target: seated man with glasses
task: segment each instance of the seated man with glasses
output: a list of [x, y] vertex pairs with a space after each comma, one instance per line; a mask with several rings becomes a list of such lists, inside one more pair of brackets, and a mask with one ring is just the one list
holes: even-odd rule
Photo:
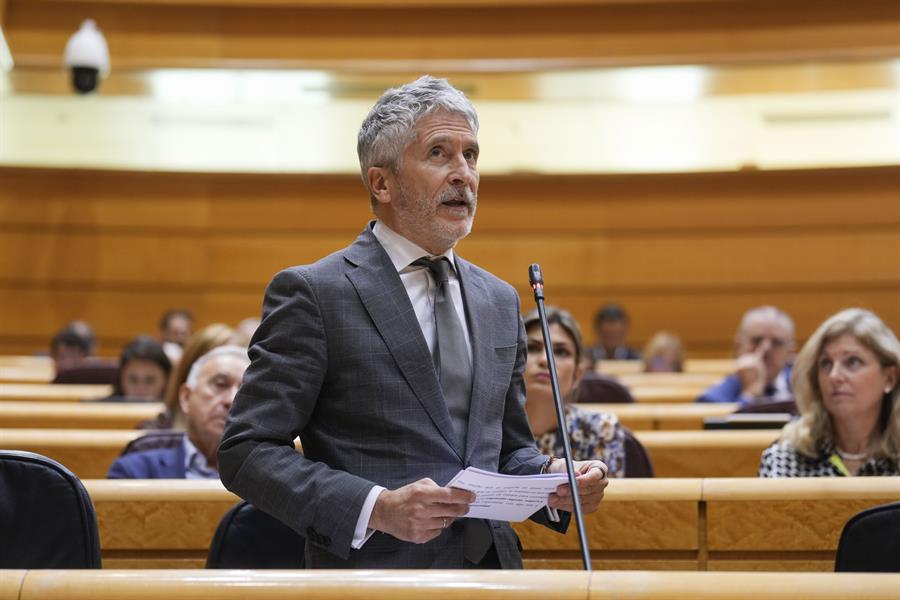
[[772, 306], [762, 306], [751, 309], [744, 314], [736, 338], [737, 357], [736, 372], [710, 388], [697, 398], [697, 402], [737, 402], [744, 406], [791, 399], [792, 394], [790, 382], [791, 364], [795, 347], [794, 340], [794, 323], [786, 313]]

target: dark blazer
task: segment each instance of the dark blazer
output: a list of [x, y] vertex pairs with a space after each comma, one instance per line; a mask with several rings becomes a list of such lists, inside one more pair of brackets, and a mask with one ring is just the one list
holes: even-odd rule
[[[712, 386], [696, 399], [696, 402], [709, 403], [717, 403], [740, 402], [742, 386], [738, 375], [730, 375], [717, 384]], [[792, 365], [787, 365], [782, 372], [787, 379], [789, 390], [791, 381]]]
[[[351, 550], [351, 542], [364, 499], [376, 483], [392, 490], [427, 476], [442, 486], [467, 465], [509, 474], [535, 474], [546, 460], [536, 448], [523, 408], [526, 340], [515, 289], [486, 272], [457, 257], [457, 268], [469, 323], [473, 355], [473, 381], [466, 452], [457, 446], [430, 352], [405, 289], [385, 250], [373, 235], [369, 226], [352, 245], [310, 266], [293, 267], [277, 274], [266, 291], [262, 322], [250, 346], [251, 365], [246, 372], [219, 449], [220, 475], [226, 487], [306, 536], [308, 568], [411, 568], [464, 566], [461, 519], [433, 541], [417, 546], [378, 532], [359, 550]], [[522, 567], [517, 538], [507, 522], [491, 522], [494, 543], [503, 568]], [[299, 434], [304, 454], [295, 452], [293, 441]]]
[[134, 452], [120, 456], [111, 466], [108, 472], [107, 478], [112, 479], [185, 479], [185, 452], [182, 444], [178, 444], [176, 447]]

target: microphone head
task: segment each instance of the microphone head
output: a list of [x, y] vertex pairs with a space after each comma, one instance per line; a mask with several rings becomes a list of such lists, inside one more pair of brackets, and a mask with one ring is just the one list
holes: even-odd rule
[[530, 265], [529, 270], [529, 280], [532, 287], [539, 286], [543, 286], [543, 279], [541, 270], [540, 265], [535, 263]]

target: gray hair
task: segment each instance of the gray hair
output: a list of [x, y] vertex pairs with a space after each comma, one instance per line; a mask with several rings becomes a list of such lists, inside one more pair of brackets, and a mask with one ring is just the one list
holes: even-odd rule
[[790, 340], [794, 340], [795, 328], [793, 319], [785, 312], [773, 306], [764, 305], [750, 309], [743, 315], [737, 334], [737, 339], [740, 340], [745, 334], [747, 328], [752, 320], [759, 318], [775, 320], [781, 320], [787, 327]]
[[[369, 188], [367, 171], [372, 167], [388, 168], [395, 173], [399, 168], [399, 159], [406, 146], [414, 139], [416, 122], [424, 116], [437, 111], [442, 111], [461, 116], [466, 119], [473, 133], [477, 135], [479, 125], [476, 110], [464, 93], [450, 85], [447, 80], [425, 75], [415, 81], [397, 88], [391, 88], [384, 92], [362, 123], [358, 135], [357, 150], [363, 182]], [[373, 209], [377, 203], [370, 191]]]
[[231, 356], [242, 359], [249, 364], [249, 360], [247, 348], [235, 345], [224, 345], [215, 348], [198, 358], [193, 364], [185, 381], [185, 385], [192, 390], [197, 386], [200, 372], [203, 366], [215, 358], [223, 356]]

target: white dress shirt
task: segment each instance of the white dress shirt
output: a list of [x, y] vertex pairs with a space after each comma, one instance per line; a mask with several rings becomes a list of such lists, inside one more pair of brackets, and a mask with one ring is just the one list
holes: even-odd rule
[[[392, 230], [380, 221], [376, 221], [372, 231], [377, 240], [381, 243], [397, 271], [409, 297], [427, 344], [433, 356], [436, 348], [436, 330], [434, 312], [434, 302], [436, 287], [428, 268], [409, 265], [421, 257], [436, 258], [424, 249]], [[448, 283], [450, 296], [462, 325], [470, 362], [472, 358], [471, 340], [466, 322], [465, 313], [460, 284], [456, 269], [453, 250], [449, 249], [441, 255], [449, 260], [452, 267], [450, 279]], [[351, 546], [356, 549], [361, 548], [375, 531], [367, 528], [377, 498], [385, 488], [376, 485], [369, 493], [360, 512]]]

